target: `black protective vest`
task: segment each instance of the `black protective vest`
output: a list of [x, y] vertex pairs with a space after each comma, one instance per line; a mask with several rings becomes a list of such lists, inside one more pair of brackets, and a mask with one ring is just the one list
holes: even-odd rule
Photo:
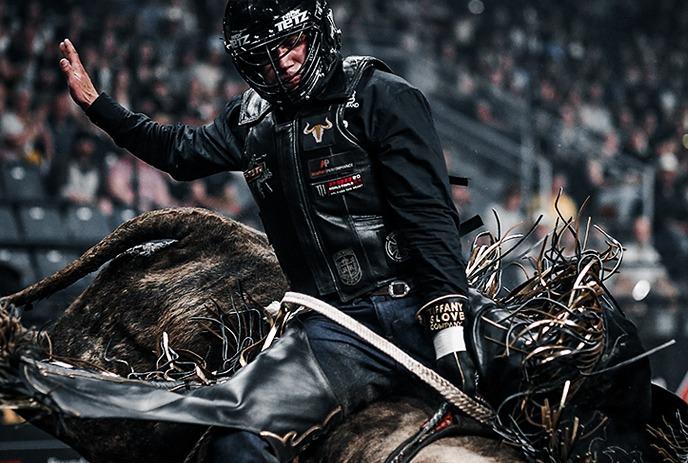
[[346, 96], [340, 103], [313, 105], [282, 121], [266, 101], [250, 90], [244, 96], [239, 124], [250, 127], [245, 146], [246, 180], [260, 208], [260, 214], [267, 234], [293, 290], [317, 296], [338, 295], [340, 300], [346, 301], [408, 274], [403, 264], [407, 256], [387, 218], [380, 181], [376, 176], [370, 155], [349, 129], [344, 111], [356, 111], [359, 105], [355, 100], [355, 92], [366, 70], [372, 67], [389, 71], [382, 61], [367, 57], [348, 57], [342, 64], [347, 81]]

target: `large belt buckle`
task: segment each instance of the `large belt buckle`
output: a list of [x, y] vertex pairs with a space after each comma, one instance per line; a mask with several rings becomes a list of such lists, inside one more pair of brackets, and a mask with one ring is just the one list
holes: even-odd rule
[[399, 280], [390, 283], [388, 287], [388, 294], [393, 298], [402, 298], [406, 296], [410, 293], [411, 289], [409, 285], [403, 281]]

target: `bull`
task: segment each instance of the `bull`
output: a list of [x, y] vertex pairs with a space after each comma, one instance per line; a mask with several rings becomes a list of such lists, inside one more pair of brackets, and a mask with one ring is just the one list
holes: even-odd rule
[[[73, 284], [81, 278], [105, 265], [93, 282], [43, 334], [24, 330], [22, 338], [41, 345], [44, 356], [73, 365], [102, 370], [120, 376], [151, 380], [192, 380], [202, 384], [218, 373], [230, 374], [240, 367], [241, 353], [250, 351], [265, 333], [264, 307], [281, 298], [287, 288], [287, 284], [265, 235], [251, 228], [202, 209], [167, 209], [144, 214], [124, 224], [61, 271], [1, 301], [4, 307], [27, 306]], [[162, 422], [80, 419], [39, 410], [25, 409], [21, 413], [37, 425], [71, 446], [90, 461], [167, 462], [203, 461], [203, 446], [211, 432], [200, 426]], [[369, 406], [340, 425], [303, 457], [301, 461], [356, 462], [383, 462], [402, 441], [413, 435], [433, 411], [431, 406], [417, 397], [395, 397]], [[414, 462], [505, 462], [522, 461], [517, 451], [494, 439], [476, 436], [454, 436], [430, 444], [419, 453]], [[6, 310], [3, 315], [4, 324], [13, 322]], [[8, 356], [7, 338], [0, 351]]]

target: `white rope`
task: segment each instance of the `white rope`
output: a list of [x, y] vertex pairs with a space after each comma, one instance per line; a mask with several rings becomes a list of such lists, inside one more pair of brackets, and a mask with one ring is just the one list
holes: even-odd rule
[[410, 372], [441, 394], [446, 400], [471, 417], [484, 424], [490, 424], [493, 416], [492, 410], [472, 398], [434, 371], [426, 367], [396, 346], [336, 308], [316, 298], [301, 293], [287, 292], [282, 300], [282, 303], [300, 305], [315, 311], [356, 334], [371, 345], [401, 364]]

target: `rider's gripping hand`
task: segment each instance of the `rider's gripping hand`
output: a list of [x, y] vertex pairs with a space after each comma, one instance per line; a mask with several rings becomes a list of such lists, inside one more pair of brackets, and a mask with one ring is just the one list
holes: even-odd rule
[[437, 360], [437, 369], [440, 374], [471, 396], [476, 396], [476, 378], [474, 365], [464, 341], [463, 325], [469, 302], [465, 296], [456, 294], [442, 297], [425, 304], [418, 312], [417, 317], [421, 324], [425, 326], [432, 336]]
[[59, 43], [59, 47], [61, 52], [64, 57], [59, 62], [60, 67], [66, 78], [70, 94], [73, 100], [84, 110], [88, 108], [98, 97], [98, 93], [89, 76], [82, 64], [78, 54], [73, 44], [68, 38]]
[[476, 377], [475, 368], [472, 359], [467, 351], [456, 351], [444, 355], [437, 359], [437, 370], [440, 375], [449, 380], [467, 394], [473, 397], [476, 397]]

